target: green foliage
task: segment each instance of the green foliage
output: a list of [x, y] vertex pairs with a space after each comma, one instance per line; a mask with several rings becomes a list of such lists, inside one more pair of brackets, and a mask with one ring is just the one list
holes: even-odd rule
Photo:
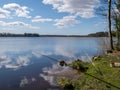
[[94, 33], [88, 34], [88, 36], [95, 37], [107, 37], [108, 36], [108, 32], [98, 32]]
[[72, 62], [70, 65], [72, 68], [77, 70], [81, 72], [86, 72], [88, 68], [88, 66], [87, 68], [85, 64], [88, 64], [84, 62], [82, 62], [82, 61], [78, 59], [78, 60]]
[[72, 81], [70, 79], [63, 77], [64, 78], [60, 78], [58, 81], [58, 84], [63, 88], [65, 89], [63, 90], [74, 90], [74, 88], [72, 84]]
[[[87, 70], [87, 74], [88, 73], [92, 75], [96, 76], [101, 79], [106, 81], [116, 86], [120, 86], [120, 82], [119, 84], [120, 80], [120, 75], [119, 77], [120, 73], [119, 71], [120, 69], [118, 68], [114, 68], [110, 67], [110, 58], [108, 57], [103, 57], [103, 59], [102, 57], [100, 61], [94, 61], [96, 67], [98, 68], [98, 66], [103, 74], [103, 76], [102, 76], [94, 70], [94, 67], [92, 65], [88, 67], [90, 68]], [[111, 87], [111, 90], [119, 90], [114, 87], [110, 86], [109, 85], [102, 82], [91, 77], [87, 76], [86, 80], [87, 78], [87, 83], [89, 81], [93, 81], [92, 84], [93, 82], [95, 87], [99, 87], [100, 89], [98, 90], [110, 90]]]
[[[78, 73], [80, 74], [78, 79], [76, 80], [71, 80], [67, 78], [61, 78], [58, 83], [59, 83], [59, 85], [63, 87], [63, 88], [67, 90], [71, 90], [72, 89], [67, 89], [71, 86], [74, 87], [72, 90], [120, 90], [110, 85], [111, 84], [112, 84], [118, 87], [120, 87], [120, 68], [114, 68], [110, 67], [110, 61], [113, 60], [120, 61], [120, 58], [114, 58], [116, 56], [113, 56], [113, 59], [111, 56], [105, 56], [103, 57], [99, 57], [99, 60], [97, 60], [93, 61], [93, 62], [95, 66], [94, 68], [92, 64], [83, 62], [79, 60], [74, 61], [71, 63], [71, 67], [72, 67], [77, 70], [81, 69], [79, 70], [83, 69], [83, 73]], [[90, 76], [86, 74], [87, 73], [96, 77], [100, 79], [102, 79], [100, 80], [97, 80], [97, 79]], [[102, 75], [95, 70], [95, 67], [102, 72], [103, 75]], [[111, 83], [109, 84], [107, 84], [101, 81], [102, 80], [107, 81], [105, 82]], [[85, 68], [88, 67], [88, 68], [86, 71]], [[117, 59], [119, 60], [116, 60]]]
[[[103, 31], [99, 32], [88, 34], [88, 36], [93, 37], [108, 37], [108, 32], [101, 32]], [[116, 31], [112, 31], [112, 36], [115, 37], [116, 37], [116, 33], [118, 33]]]
[[120, 0], [118, 0], [117, 8], [120, 12]]

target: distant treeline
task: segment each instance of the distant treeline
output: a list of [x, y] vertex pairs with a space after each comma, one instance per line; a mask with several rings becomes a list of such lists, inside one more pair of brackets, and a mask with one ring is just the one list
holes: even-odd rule
[[[108, 32], [95, 32], [97, 33], [93, 33], [86, 35], [41, 35], [37, 33], [29, 33], [19, 34], [5, 33], [0, 33], [0, 37], [108, 37]], [[116, 32], [114, 30], [112, 33], [114, 37], [116, 36]]]
[[[98, 32], [94, 33], [88, 34], [88, 36], [93, 37], [108, 37], [108, 32]], [[116, 32], [114, 31], [112, 31], [112, 36], [116, 37]]]
[[6, 33], [0, 33], [0, 37], [39, 37], [40, 35], [36, 33], [32, 33], [34, 34], [30, 33], [18, 34]]
[[37, 33], [29, 33], [19, 34], [5, 33], [0, 33], [0, 37], [87, 37], [87, 35], [41, 35]]

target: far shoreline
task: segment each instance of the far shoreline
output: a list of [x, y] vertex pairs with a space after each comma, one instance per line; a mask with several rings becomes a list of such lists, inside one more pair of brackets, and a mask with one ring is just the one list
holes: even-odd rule
[[69, 36], [65, 36], [57, 35], [59, 36], [55, 35], [56, 36], [52, 35], [42, 35], [38, 36], [0, 36], [1, 38], [4, 37], [2, 38], [7, 37], [5, 38], [10, 37], [97, 37], [95, 38], [104, 37], [109, 37], [107, 36], [71, 36], [73, 35]]
[[[108, 37], [108, 33], [106, 32], [98, 32], [85, 35], [81, 35], [77, 34], [79, 35], [76, 34], [72, 35], [73, 34], [68, 35], [70, 34], [66, 35], [62, 35], [58, 34], [54, 35], [55, 34], [51, 35], [53, 34], [44, 34], [32, 33], [28, 33], [18, 34], [10, 33], [6, 33], [2, 32], [4, 33], [0, 33], [0, 37]], [[114, 33], [113, 36], [115, 37]]]

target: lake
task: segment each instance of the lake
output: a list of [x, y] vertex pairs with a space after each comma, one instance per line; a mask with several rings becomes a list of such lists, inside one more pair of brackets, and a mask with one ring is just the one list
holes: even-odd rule
[[99, 49], [100, 41], [101, 38], [85, 37], [28, 37], [30, 38], [24, 37], [10, 37], [1, 37], [0, 40], [0, 90], [60, 90], [56, 83], [57, 78], [54, 76], [49, 76], [48, 73], [55, 73], [68, 68], [64, 67], [60, 67], [58, 63], [59, 60], [63, 60], [70, 61], [74, 60], [78, 58], [82, 59], [83, 61], [87, 61], [91, 60], [87, 56], [91, 57], [95, 55], [102, 54], [101, 50]]

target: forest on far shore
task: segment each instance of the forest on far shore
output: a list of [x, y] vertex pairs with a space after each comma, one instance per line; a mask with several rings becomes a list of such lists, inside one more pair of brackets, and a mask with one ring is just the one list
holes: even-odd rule
[[[37, 33], [29, 33], [19, 34], [5, 33], [0, 33], [0, 37], [108, 37], [108, 32], [97, 32], [95, 33], [91, 33], [87, 35], [46, 35], [48, 34], [44, 35], [41, 35]], [[116, 32], [114, 31], [112, 31], [112, 34], [115, 38], [116, 36]]]

